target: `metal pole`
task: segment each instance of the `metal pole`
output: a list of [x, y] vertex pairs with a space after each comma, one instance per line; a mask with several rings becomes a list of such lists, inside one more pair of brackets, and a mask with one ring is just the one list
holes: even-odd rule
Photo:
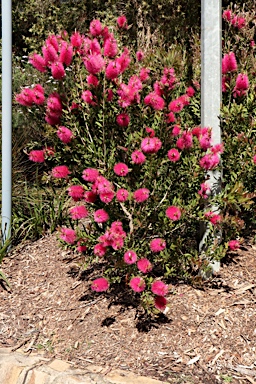
[[[222, 94], [221, 81], [222, 35], [221, 0], [201, 0], [201, 127], [212, 127], [212, 145], [221, 144], [221, 133], [219, 117], [220, 116], [221, 96]], [[219, 193], [221, 189], [221, 171], [207, 171], [208, 182], [212, 195]], [[209, 227], [205, 226], [201, 230], [201, 241], [199, 247], [199, 251], [203, 251], [209, 238]], [[209, 263], [214, 273], [220, 269], [220, 263], [217, 261], [213, 261]], [[220, 241], [221, 234], [215, 231], [214, 236], [211, 240], [215, 243]], [[210, 209], [218, 214], [218, 207], [214, 206]]]
[[2, 244], [4, 244], [6, 240], [9, 240], [11, 235], [11, 217], [12, 195], [12, 0], [1, 0], [2, 10]]

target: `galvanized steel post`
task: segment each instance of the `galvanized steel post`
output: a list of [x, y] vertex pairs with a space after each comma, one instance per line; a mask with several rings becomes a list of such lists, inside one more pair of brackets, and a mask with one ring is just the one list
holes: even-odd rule
[[11, 218], [12, 196], [12, 0], [2, 0], [1, 4], [2, 6], [2, 244], [11, 237]]
[[[212, 127], [212, 145], [221, 144], [221, 138], [220, 117], [221, 97], [222, 92], [221, 83], [221, 69], [222, 45], [221, 0], [201, 0], [201, 127]], [[212, 170], [207, 172], [207, 182], [210, 188], [212, 196], [219, 193], [221, 189], [221, 171], [217, 170]], [[209, 238], [209, 227], [203, 226], [201, 229], [201, 239], [199, 247], [199, 251], [203, 251]], [[217, 261], [209, 263], [213, 272], [218, 271], [221, 264]], [[221, 233], [215, 233], [212, 242], [220, 242]], [[214, 206], [210, 209], [218, 214], [218, 207]]]

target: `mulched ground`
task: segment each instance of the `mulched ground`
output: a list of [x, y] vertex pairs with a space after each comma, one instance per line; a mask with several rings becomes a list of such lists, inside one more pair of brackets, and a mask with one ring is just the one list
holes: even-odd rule
[[3, 282], [0, 286], [0, 346], [11, 346], [14, 350], [21, 347], [27, 352], [43, 349], [48, 356], [66, 359], [79, 367], [88, 366], [89, 363], [106, 367], [105, 372], [118, 368], [172, 383], [210, 384], [219, 383], [256, 383], [256, 246], [249, 242], [241, 249], [230, 256], [230, 260], [223, 264], [220, 273], [210, 282], [204, 282], [201, 286], [193, 287], [185, 284], [181, 281], [171, 286], [169, 298], [170, 307], [168, 312], [154, 320], [150, 320], [137, 311], [127, 298], [116, 294], [95, 294], [90, 289], [89, 276], [81, 271], [82, 259], [68, 251], [60, 249], [56, 235], [49, 235], [33, 243], [27, 242], [14, 249], [9, 257], [5, 258], [1, 267], [11, 285], [11, 291]]

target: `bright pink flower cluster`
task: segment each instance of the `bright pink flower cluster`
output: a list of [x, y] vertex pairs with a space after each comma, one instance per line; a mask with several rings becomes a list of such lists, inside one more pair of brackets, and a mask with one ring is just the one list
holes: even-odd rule
[[75, 201], [79, 201], [83, 199], [84, 197], [84, 193], [85, 191], [83, 186], [81, 185], [73, 185], [68, 188], [68, 195]]
[[104, 235], [100, 236], [98, 240], [102, 245], [104, 247], [111, 247], [115, 250], [118, 250], [122, 248], [124, 244], [124, 240], [126, 236], [126, 232], [123, 229], [122, 224], [120, 221], [116, 221], [112, 223], [110, 228], [108, 228]]
[[102, 292], [108, 290], [109, 286], [109, 284], [108, 280], [102, 277], [102, 278], [95, 279], [92, 283], [91, 288], [93, 291], [98, 292]]
[[29, 155], [29, 160], [34, 161], [32, 162], [43, 163], [45, 160], [45, 150], [34, 150], [30, 151], [28, 155]]
[[71, 217], [73, 220], [77, 220], [85, 218], [90, 214], [84, 205], [79, 205], [71, 208], [70, 208], [69, 212]]
[[52, 169], [52, 176], [56, 178], [67, 178], [70, 173], [71, 173], [68, 168], [68, 167], [64, 165], [59, 165], [61, 166], [57, 166]]
[[70, 143], [73, 137], [73, 134], [71, 130], [64, 126], [60, 126], [57, 131], [57, 135], [62, 142], [66, 144]]
[[236, 58], [234, 52], [231, 52], [225, 55], [224, 56], [222, 60], [222, 73], [225, 74], [229, 72], [236, 71], [237, 69], [237, 63]]
[[151, 286], [151, 289], [153, 293], [159, 296], [166, 296], [168, 293], [169, 289], [168, 285], [164, 284], [162, 281], [158, 280], [157, 280], [153, 282]]
[[240, 248], [240, 241], [238, 240], [231, 240], [228, 242], [228, 246], [230, 250], [235, 251]]
[[153, 239], [150, 243], [150, 248], [152, 252], [160, 252], [166, 248], [166, 244], [165, 240], [164, 240], [160, 238], [155, 238], [157, 239]]
[[245, 74], [239, 73], [236, 79], [236, 84], [233, 91], [233, 95], [234, 97], [238, 97], [245, 96], [249, 87], [249, 80], [247, 75]]
[[29, 61], [38, 71], [42, 72], [46, 72], [47, 68], [49, 68], [54, 79], [60, 80], [64, 78], [65, 74], [65, 66], [69, 66], [71, 64], [73, 56], [73, 46], [66, 41], [61, 36], [51, 35], [46, 39], [45, 44], [42, 49], [42, 55], [35, 53], [29, 57]]
[[151, 272], [153, 268], [152, 264], [151, 263], [148, 259], [144, 258], [141, 259], [137, 261], [137, 266], [140, 271], [145, 274], [146, 273]]
[[212, 211], [207, 211], [209, 212], [206, 212], [204, 216], [214, 225], [216, 225], [220, 223], [222, 219], [221, 215], [217, 214]]
[[244, 28], [246, 24], [246, 19], [243, 17], [232, 14], [232, 11], [229, 9], [225, 10], [224, 10], [222, 15], [223, 19], [231, 25], [232, 25], [237, 28], [240, 29]]
[[142, 188], [137, 190], [133, 193], [133, 197], [134, 199], [137, 203], [141, 203], [145, 201], [149, 198], [150, 192], [147, 188]]
[[133, 250], [129, 250], [125, 252], [124, 256], [124, 260], [126, 264], [132, 264], [136, 263], [137, 259], [137, 254]]
[[30, 107], [34, 104], [38, 105], [42, 105], [44, 103], [45, 99], [44, 93], [44, 89], [40, 84], [36, 84], [33, 88], [25, 88], [18, 94], [15, 97], [16, 102], [24, 106]]
[[207, 199], [209, 195], [210, 191], [210, 189], [209, 185], [205, 182], [203, 183], [202, 183], [200, 187], [201, 187], [199, 191], [198, 192], [201, 197], [205, 199]]
[[143, 278], [141, 277], [133, 277], [130, 281], [130, 286], [134, 292], [139, 293], [140, 293], [145, 290], [146, 286], [146, 284]]
[[142, 140], [141, 144], [141, 148], [144, 153], [149, 154], [157, 153], [160, 149], [162, 147], [162, 143], [159, 138], [155, 137], [146, 137]]
[[56, 125], [60, 123], [60, 118], [62, 114], [62, 108], [63, 108], [61, 99], [60, 95], [56, 92], [52, 92], [54, 93], [50, 94], [47, 100], [46, 115], [45, 119], [48, 124], [51, 125]]
[[179, 220], [181, 216], [181, 211], [179, 207], [175, 206], [171, 206], [166, 209], [166, 215], [170, 220], [175, 221]]
[[75, 243], [76, 238], [76, 234], [75, 230], [69, 228], [63, 227], [62, 229], [61, 227], [60, 239], [61, 239], [71, 245]]

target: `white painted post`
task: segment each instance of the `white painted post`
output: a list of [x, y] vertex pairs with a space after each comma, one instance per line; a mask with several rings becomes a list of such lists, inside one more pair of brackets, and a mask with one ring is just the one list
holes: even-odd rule
[[2, 0], [1, 4], [2, 6], [2, 244], [11, 237], [11, 217], [12, 195], [12, 0]]
[[[221, 69], [222, 47], [222, 33], [221, 0], [201, 0], [201, 127], [212, 127], [212, 145], [221, 144], [221, 133], [219, 115], [220, 117], [220, 111], [222, 90], [221, 85]], [[221, 171], [207, 171], [208, 183], [212, 195], [219, 193], [221, 188]], [[199, 251], [202, 252], [205, 248], [207, 239], [209, 235], [209, 227], [203, 226], [201, 236], [201, 241], [199, 245]], [[220, 268], [220, 262], [214, 261], [209, 264], [213, 272], [217, 272]], [[221, 233], [215, 233], [212, 242], [215, 243], [220, 241]], [[214, 206], [210, 209], [218, 214], [218, 207]]]

